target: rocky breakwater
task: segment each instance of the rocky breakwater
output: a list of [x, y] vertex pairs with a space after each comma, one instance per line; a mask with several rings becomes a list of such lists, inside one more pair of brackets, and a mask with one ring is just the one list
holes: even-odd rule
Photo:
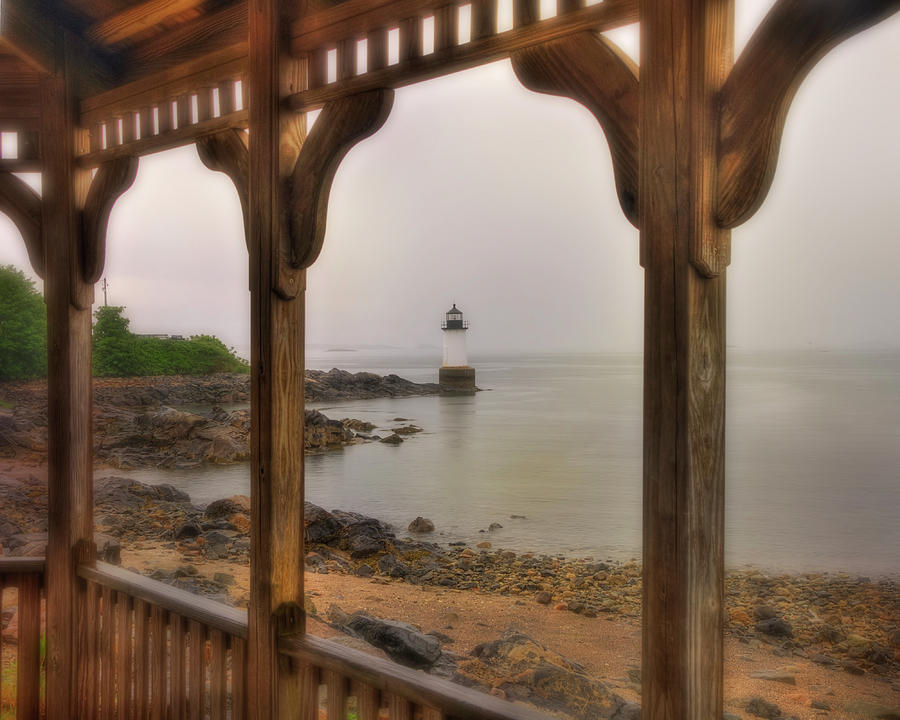
[[[246, 410], [225, 411], [220, 406], [249, 402], [249, 381], [247, 375], [214, 375], [206, 377], [167, 377], [112, 379], [96, 379], [94, 385], [94, 418], [95, 457], [98, 461], [119, 469], [152, 467], [185, 468], [204, 463], [225, 464], [249, 460], [250, 413]], [[46, 452], [46, 385], [41, 383], [17, 383], [0, 386], [0, 396], [11, 408], [0, 408], [0, 457], [16, 457], [27, 463], [40, 464]], [[392, 375], [383, 377], [369, 373], [349, 373], [338, 369], [327, 372], [310, 370], [307, 374], [307, 400], [322, 400], [419, 395], [438, 393], [439, 387], [414, 383]], [[382, 439], [368, 434], [374, 427], [356, 419], [334, 420], [315, 410], [307, 410], [305, 448], [310, 453], [351, 443]], [[196, 411], [204, 405], [212, 410]]]

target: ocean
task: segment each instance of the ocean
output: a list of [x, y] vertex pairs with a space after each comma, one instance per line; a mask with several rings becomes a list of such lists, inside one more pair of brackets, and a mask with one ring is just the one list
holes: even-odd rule
[[[473, 355], [480, 392], [473, 397], [422, 397], [311, 404], [333, 419], [352, 417], [376, 423], [382, 436], [389, 428], [412, 423], [424, 429], [398, 446], [368, 443], [310, 456], [306, 460], [306, 499], [328, 509], [352, 510], [386, 520], [401, 532], [419, 514], [435, 522], [435, 541], [491, 542], [494, 548], [618, 560], [641, 557], [641, 359], [639, 355], [593, 354]], [[752, 566], [775, 572], [831, 571], [876, 576], [900, 574], [900, 354], [807, 353], [729, 354], [726, 457], [726, 564], [730, 567]], [[436, 381], [439, 352], [364, 351], [308, 352], [308, 367], [397, 374], [416, 381]], [[197, 504], [249, 490], [248, 464], [187, 471], [138, 470], [129, 475], [149, 482], [169, 482], [187, 491]]]

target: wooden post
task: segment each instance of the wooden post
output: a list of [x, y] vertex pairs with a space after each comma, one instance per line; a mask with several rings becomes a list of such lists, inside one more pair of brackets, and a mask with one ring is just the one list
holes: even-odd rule
[[[639, 212], [645, 280], [643, 594], [643, 717], [649, 720], [717, 720], [722, 717], [724, 568], [723, 561], [725, 347], [725, 277], [729, 232], [717, 227], [714, 216], [717, 115], [716, 95], [732, 63], [732, 0], [641, 0]], [[721, 266], [692, 265], [691, 258], [721, 257]]]
[[77, 706], [79, 641], [85, 622], [94, 623], [97, 618], [78, 618], [82, 592], [75, 574], [76, 563], [90, 559], [93, 543], [91, 329], [92, 286], [84, 284], [81, 274], [80, 247], [81, 227], [79, 213], [90, 179], [89, 173], [76, 168], [74, 161], [78, 143], [87, 142], [87, 133], [76, 128], [76, 101], [70, 79], [66, 77], [66, 63], [61, 61], [58, 73], [42, 81], [43, 215], [43, 239], [46, 261], [45, 295], [48, 331], [48, 499], [49, 509], [47, 561], [47, 717], [51, 720], [67, 720]]
[[249, 222], [250, 234], [252, 465], [251, 593], [249, 615], [248, 709], [251, 720], [297, 717], [299, 710], [299, 676], [277, 652], [279, 634], [303, 631], [303, 559], [304, 309], [305, 271], [293, 269], [286, 249], [287, 188], [284, 180], [293, 170], [302, 140], [302, 120], [282, 111], [281, 97], [306, 85], [284, 53], [289, 45], [281, 32], [290, 25], [282, 18], [284, 4], [279, 0], [252, 0], [249, 4], [250, 165], [249, 178]]

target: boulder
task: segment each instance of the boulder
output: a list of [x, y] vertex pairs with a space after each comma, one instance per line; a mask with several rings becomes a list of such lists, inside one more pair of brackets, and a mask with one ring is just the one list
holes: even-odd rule
[[753, 697], [748, 702], [746, 706], [746, 711], [751, 715], [769, 720], [773, 720], [782, 717], [782, 712], [779, 706], [760, 697]]
[[423, 669], [431, 666], [441, 657], [441, 643], [435, 637], [427, 635], [406, 623], [372, 617], [364, 613], [356, 613], [347, 620], [344, 626], [354, 634], [372, 645], [381, 649], [393, 660], [405, 666]]
[[775, 637], [782, 637], [793, 638], [793, 633], [792, 626], [786, 621], [780, 618], [770, 618], [756, 623], [754, 627], [758, 632]]
[[333, 515], [322, 508], [306, 501], [304, 511], [305, 533], [306, 540], [311, 543], [326, 544], [332, 543], [340, 537], [343, 526]]
[[217, 500], [209, 504], [205, 511], [206, 517], [213, 520], [230, 518], [233, 515], [238, 513], [249, 515], [251, 511], [250, 498], [243, 495], [236, 495], [228, 498]]
[[403, 438], [399, 435], [393, 432], [392, 434], [383, 438], [379, 442], [381, 443], [394, 445], [398, 445], [403, 442]]

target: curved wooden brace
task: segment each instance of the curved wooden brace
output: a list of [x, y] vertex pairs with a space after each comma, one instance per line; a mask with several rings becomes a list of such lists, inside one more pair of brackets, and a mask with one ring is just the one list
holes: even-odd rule
[[342, 159], [355, 144], [376, 132], [386, 122], [393, 104], [394, 92], [390, 89], [378, 89], [338, 99], [326, 104], [302, 147], [290, 180], [290, 211], [289, 224], [290, 246], [288, 256], [290, 266], [297, 268], [306, 268], [314, 262], [320, 253], [324, 239], [329, 195], [333, 178]]
[[830, 50], [842, 41], [890, 16], [900, 8], [900, 0], [855, 0], [844, 2], [822, 2], [818, 0], [779, 0], [758, 28], [732, 70], [721, 92], [721, 105], [718, 164], [717, 220], [721, 227], [732, 228], [749, 219], [761, 205], [771, 185], [775, 173], [781, 137], [790, 103], [802, 81], [815, 64]]
[[43, 279], [45, 275], [45, 260], [42, 237], [42, 202], [40, 197], [32, 188], [19, 178], [8, 172], [0, 172], [0, 211], [7, 215], [14, 223], [23, 237], [30, 262], [36, 274]]
[[241, 129], [230, 129], [200, 138], [196, 141], [196, 147], [199, 157], [206, 167], [214, 171], [223, 172], [231, 178], [237, 191], [241, 203], [245, 233], [245, 240], [249, 251], [249, 135]]
[[572, 98], [584, 105], [594, 114], [606, 135], [613, 162], [617, 192], [622, 209], [633, 226], [638, 227], [638, 115], [639, 101], [638, 68], [617, 46], [603, 37], [589, 32], [583, 32], [514, 52], [511, 57], [514, 71], [520, 82], [532, 91]]
[[136, 178], [139, 162], [138, 157], [124, 156], [102, 163], [90, 185], [82, 212], [81, 271], [83, 281], [90, 286], [100, 279], [104, 268], [107, 230], [110, 213], [117, 199], [130, 188]]

